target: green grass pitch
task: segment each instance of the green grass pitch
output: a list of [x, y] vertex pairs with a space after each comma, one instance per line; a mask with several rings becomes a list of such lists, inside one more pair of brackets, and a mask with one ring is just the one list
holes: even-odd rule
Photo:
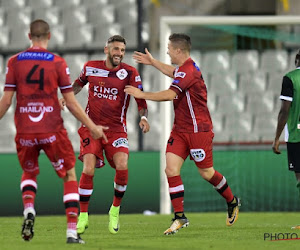
[[120, 214], [120, 229], [119, 233], [115, 235], [111, 235], [108, 230], [108, 215], [90, 215], [89, 220], [89, 227], [81, 237], [86, 241], [86, 245], [66, 245], [65, 240], [66, 220], [64, 216], [37, 216], [35, 223], [35, 235], [31, 242], [24, 242], [21, 237], [20, 233], [22, 221], [22, 217], [0, 217], [0, 225], [1, 229], [0, 240], [0, 249], [45, 250], [49, 249], [53, 250], [64, 249], [93, 249], [97, 250], [114, 249], [118, 250], [141, 249], [147, 249], [151, 250], [162, 249], [168, 250], [179, 249], [249, 249], [253, 250], [266, 249], [299, 249], [300, 244], [300, 240], [288, 240], [270, 241], [270, 238], [264, 240], [264, 236], [267, 232], [275, 237], [276, 233], [279, 238], [288, 237], [293, 233], [300, 237], [300, 230], [292, 230], [291, 226], [295, 225], [300, 222], [300, 213], [246, 213], [240, 212], [239, 218], [236, 224], [231, 227], [226, 227], [225, 223], [226, 213], [188, 213], [186, 214], [190, 221], [190, 226], [186, 228], [181, 229], [177, 234], [168, 236], [163, 235], [164, 230], [170, 225], [171, 215], [158, 215], [146, 216], [139, 214]]

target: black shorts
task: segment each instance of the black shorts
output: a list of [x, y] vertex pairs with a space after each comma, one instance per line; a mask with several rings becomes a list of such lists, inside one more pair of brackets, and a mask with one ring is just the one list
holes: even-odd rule
[[300, 142], [298, 143], [287, 143], [287, 147], [288, 163], [288, 167], [290, 171], [294, 171], [296, 173], [300, 173]]

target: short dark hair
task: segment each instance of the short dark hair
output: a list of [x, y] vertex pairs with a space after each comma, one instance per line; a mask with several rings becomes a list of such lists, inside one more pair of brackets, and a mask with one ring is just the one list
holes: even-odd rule
[[174, 47], [179, 48], [182, 50], [190, 52], [191, 48], [191, 40], [189, 36], [185, 34], [181, 33], [174, 33], [169, 36], [169, 39]]
[[45, 21], [41, 19], [38, 19], [31, 22], [30, 27], [30, 33], [32, 38], [36, 38], [39, 39], [43, 38], [43, 39], [47, 38], [49, 33], [50, 33], [50, 29], [49, 24]]
[[125, 44], [126, 46], [126, 42], [125, 38], [120, 35], [115, 35], [111, 37], [107, 40], [107, 44], [114, 42], [121, 42]]

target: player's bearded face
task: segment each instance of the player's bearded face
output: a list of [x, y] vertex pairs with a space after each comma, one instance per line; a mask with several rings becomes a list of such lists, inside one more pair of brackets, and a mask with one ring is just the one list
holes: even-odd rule
[[123, 59], [123, 55], [112, 54], [110, 51], [108, 54], [108, 58], [112, 65], [115, 67], [119, 65]]

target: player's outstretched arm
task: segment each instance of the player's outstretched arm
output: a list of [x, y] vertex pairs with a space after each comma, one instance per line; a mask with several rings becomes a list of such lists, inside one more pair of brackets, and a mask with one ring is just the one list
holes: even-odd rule
[[135, 51], [133, 55], [133, 59], [138, 63], [141, 63], [147, 65], [151, 65], [156, 68], [164, 74], [172, 78], [174, 77], [173, 74], [175, 67], [171, 65], [166, 64], [154, 58], [148, 50], [149, 49], [145, 48], [145, 53]]
[[[74, 95], [78, 94], [82, 89], [82, 87], [75, 81], [72, 86], [74, 93]], [[64, 108], [66, 105], [65, 99], [64, 98], [60, 98], [59, 101], [59, 103], [61, 110], [64, 110]]]
[[280, 154], [279, 145], [280, 144], [279, 139], [281, 134], [288, 119], [289, 110], [291, 105], [291, 102], [289, 101], [282, 100], [281, 108], [278, 115], [278, 120], [277, 125], [275, 138], [272, 145], [272, 149], [275, 154]]
[[108, 141], [104, 131], [108, 129], [108, 127], [99, 125], [96, 125], [86, 114], [76, 99], [73, 92], [69, 92], [67, 93], [63, 93], [63, 96], [65, 100], [67, 108], [68, 108], [73, 115], [89, 129], [91, 134], [94, 139], [105, 138], [103, 139], [107, 142]]
[[1, 96], [0, 105], [0, 118], [1, 120], [3, 116], [4, 116], [11, 105], [13, 96], [15, 92], [16, 91], [4, 91], [4, 93], [2, 97]]
[[172, 101], [176, 96], [177, 95], [176, 92], [170, 89], [165, 90], [157, 92], [144, 92], [142, 91], [138, 88], [128, 85], [126, 86], [125, 87], [124, 92], [135, 97], [135, 98], [149, 100], [160, 102], [161, 101]]

